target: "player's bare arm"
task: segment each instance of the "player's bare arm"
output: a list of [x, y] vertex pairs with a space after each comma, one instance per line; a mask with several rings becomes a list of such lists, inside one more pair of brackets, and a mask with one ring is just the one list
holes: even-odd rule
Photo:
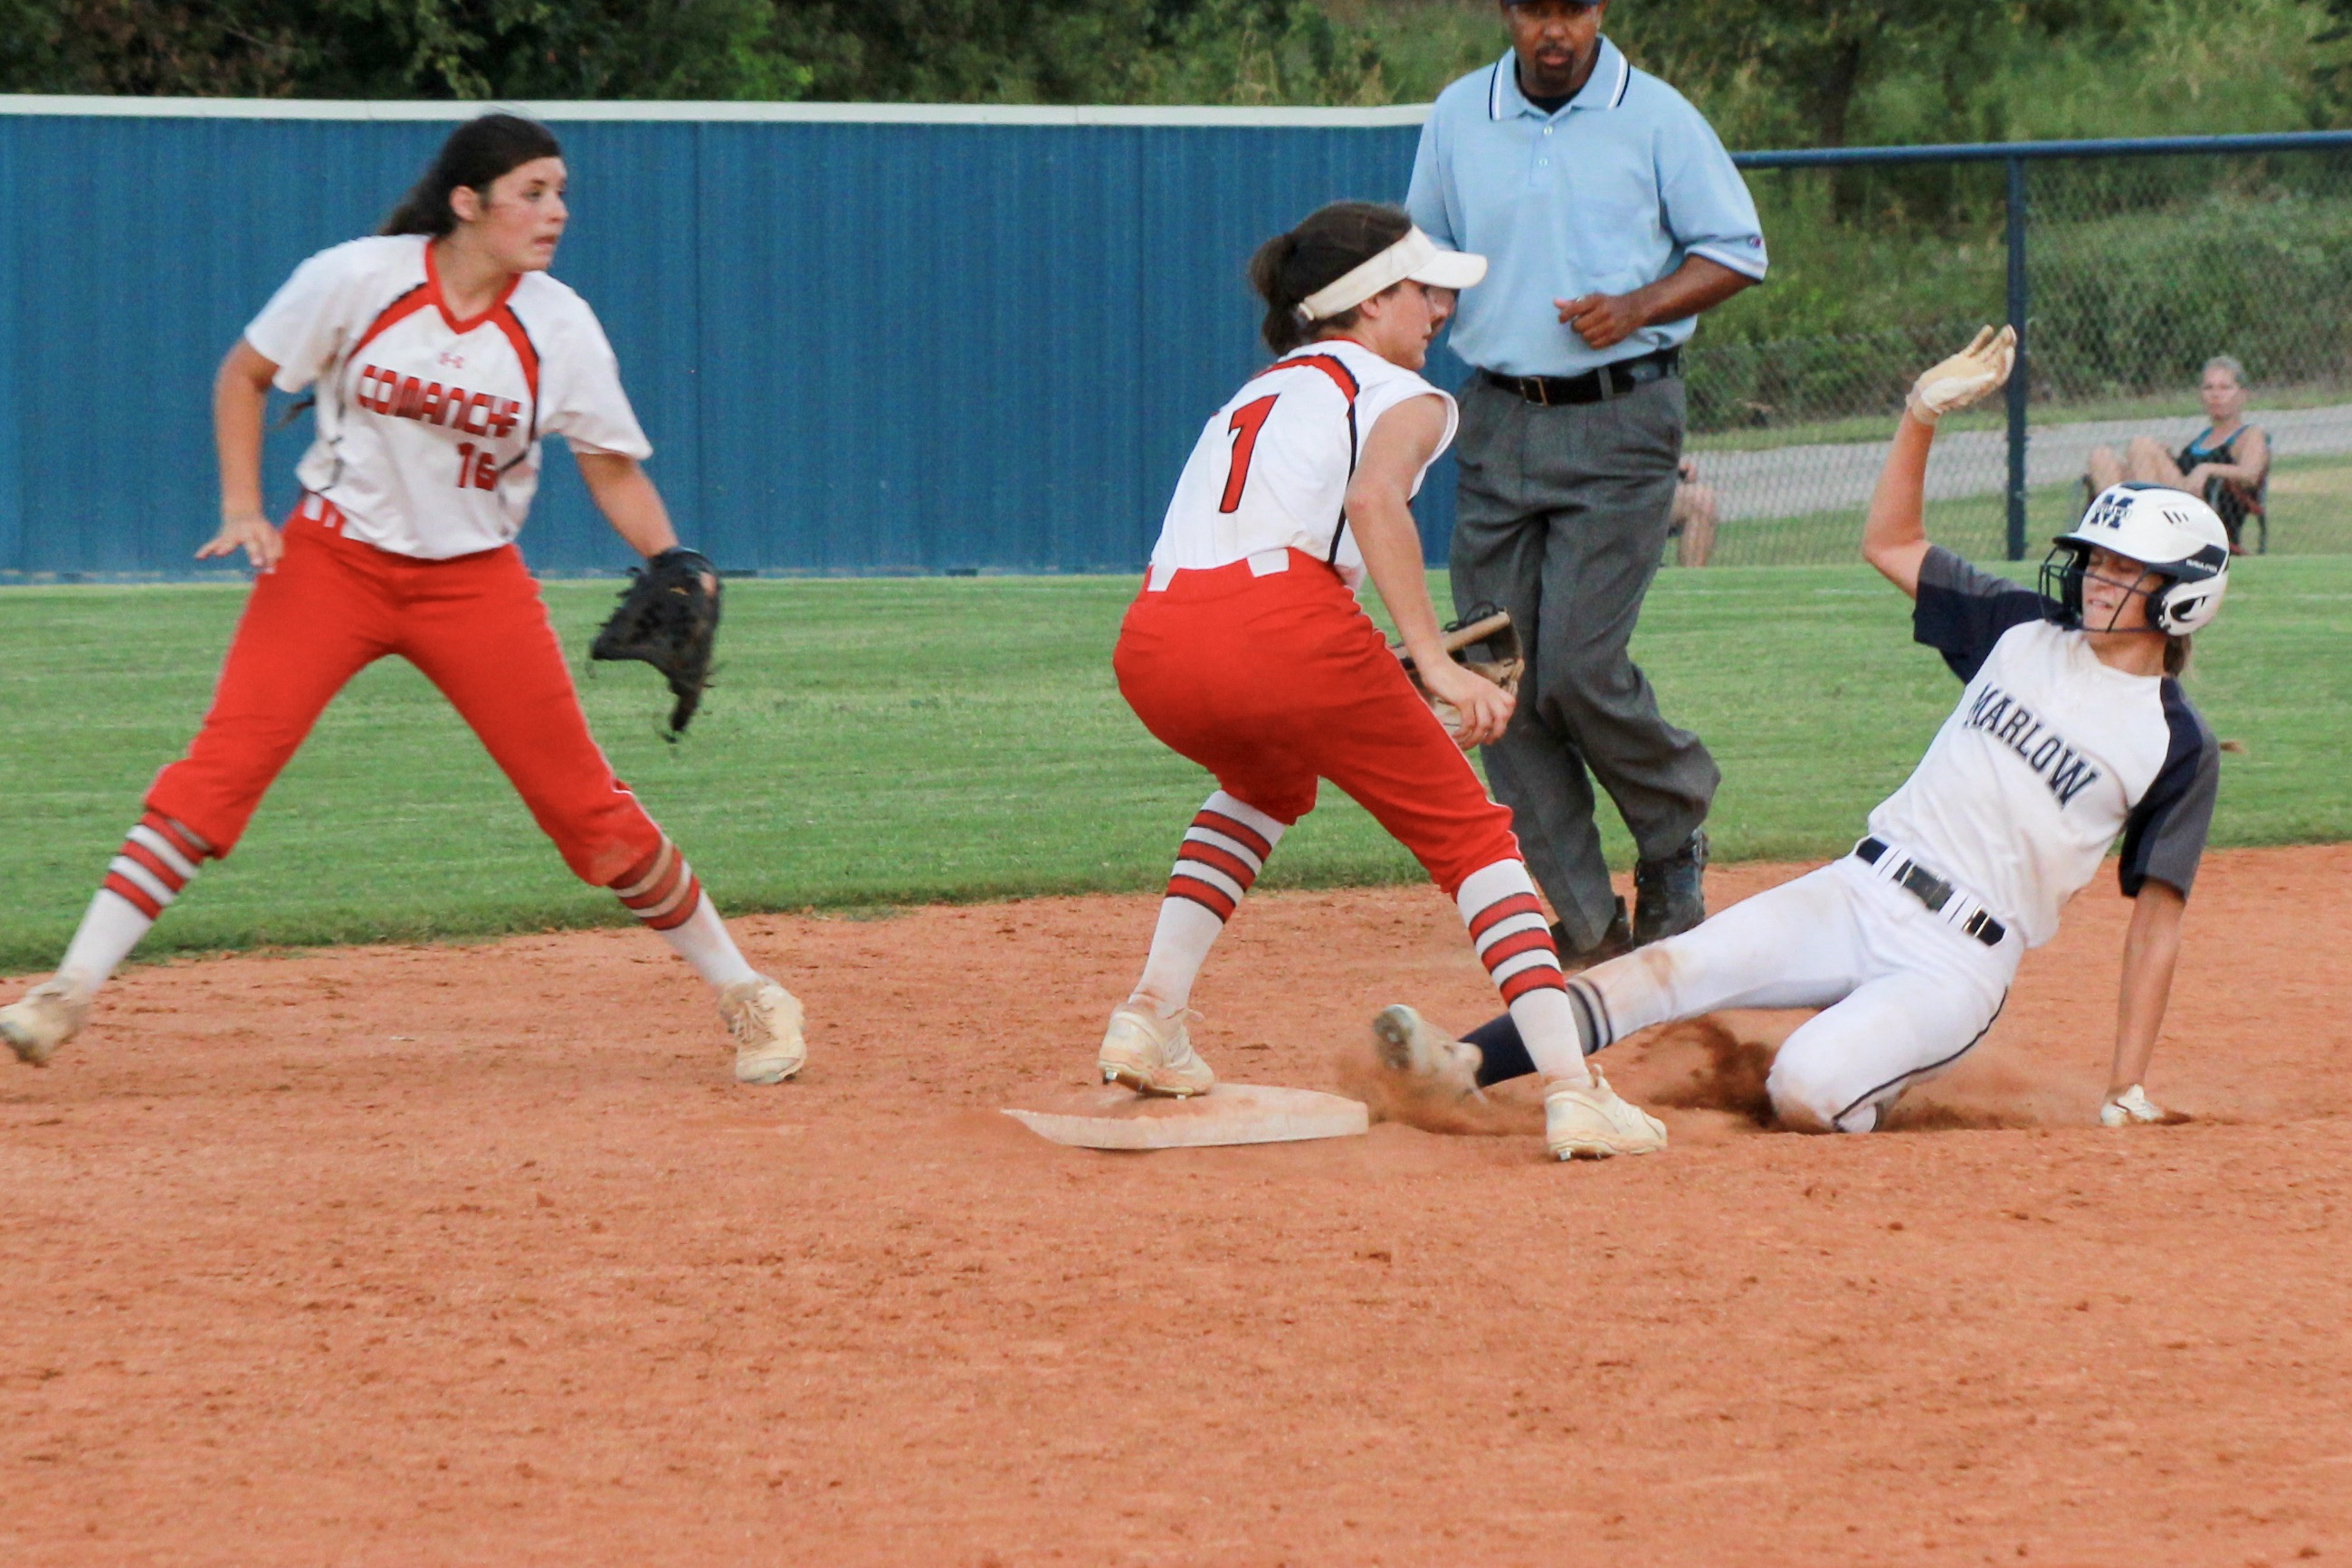
[[1924, 482], [1927, 457], [1940, 414], [1979, 400], [2005, 382], [2014, 361], [2014, 329], [1987, 328], [1965, 350], [1925, 371], [1914, 384], [1874, 493], [1862, 540], [1864, 559], [1916, 601], [1921, 570], [1930, 547], [1924, 527]]
[[218, 533], [195, 551], [197, 559], [223, 557], [242, 549], [257, 570], [273, 570], [283, 552], [282, 538], [264, 510], [260, 473], [268, 391], [279, 368], [241, 338], [225, 358], [216, 375], [214, 392], [214, 411], [221, 495], [221, 525]]
[[1445, 406], [1434, 396], [1411, 398], [1383, 415], [1366, 438], [1363, 455], [1347, 493], [1348, 518], [1358, 538], [1368, 570], [1427, 687], [1462, 713], [1464, 747], [1498, 737], [1514, 710], [1511, 694], [1463, 668], [1444, 653], [1440, 622], [1428, 592], [1422, 544], [1408, 505], [1410, 486], [1444, 443], [1448, 423]]
[[679, 544], [661, 496], [638, 461], [624, 454], [582, 451], [574, 454], [580, 472], [594, 503], [615, 532], [641, 556], [649, 559]]
[[1910, 598], [1917, 597], [1919, 572], [1930, 547], [1924, 527], [1924, 476], [1935, 427], [1917, 420], [1906, 410], [1900, 421], [1889, 453], [1878, 477], [1864, 528], [1862, 549], [1864, 559]]
[[1621, 295], [1593, 294], [1554, 300], [1560, 322], [1574, 330], [1593, 349], [1605, 349], [1619, 343], [1642, 328], [1698, 316], [1755, 283], [1758, 279], [1702, 256], [1690, 256], [1673, 273], [1653, 284]]
[[[2115, 1048], [2105, 1103], [2111, 1107], [2132, 1099], [2154, 1111], [2138, 1090], [2146, 1077], [2167, 1008], [2179, 951], [2186, 901], [2180, 893], [2168, 883], [2150, 879], [2137, 896], [2125, 941]], [[2126, 1113], [2124, 1117], [2107, 1116], [2109, 1121], [2152, 1119]]]

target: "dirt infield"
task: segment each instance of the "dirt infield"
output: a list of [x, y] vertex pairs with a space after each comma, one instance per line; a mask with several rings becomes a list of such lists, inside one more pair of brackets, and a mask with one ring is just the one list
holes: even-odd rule
[[[1506, 1105], [1512, 1136], [1441, 1136], [1391, 1123], [1341, 1143], [1118, 1156], [1052, 1147], [995, 1113], [1012, 1100], [1085, 1081], [1097, 1030], [1149, 936], [1151, 900], [1098, 898], [747, 924], [752, 950], [809, 1000], [814, 1061], [802, 1083], [740, 1090], [698, 988], [636, 931], [178, 963], [129, 973], [54, 1069], [0, 1072], [0, 1562], [28, 1563], [2231, 1563], [2352, 1561], [2352, 848], [2217, 854], [2189, 911], [2189, 953], [2152, 1087], [2194, 1124], [2115, 1133], [2095, 1127], [2125, 905], [2103, 879], [2026, 975], [1990, 1041], [1885, 1135], [1831, 1140], [1764, 1133], [1748, 1118], [1759, 1018], [1632, 1040], [1610, 1053], [1620, 1087], [1662, 1109], [1677, 1144], [1664, 1157], [1563, 1169], [1543, 1162], [1532, 1103]], [[1445, 901], [1426, 889], [1255, 898], [1203, 984], [1204, 1050], [1229, 1079], [1332, 1086], [1377, 1004], [1409, 998], [1454, 1024], [1486, 1017], [1491, 997]], [[1749, 866], [1714, 878], [1718, 903], [1787, 873]]]

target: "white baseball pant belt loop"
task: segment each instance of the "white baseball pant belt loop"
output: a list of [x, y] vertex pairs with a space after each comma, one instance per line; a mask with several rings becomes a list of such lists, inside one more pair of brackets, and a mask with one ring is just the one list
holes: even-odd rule
[[[1290, 568], [1290, 548], [1286, 546], [1255, 552], [1244, 558], [1254, 577], [1262, 577], [1286, 571]], [[1164, 591], [1179, 570], [1192, 570], [1155, 563], [1150, 568], [1146, 591]]]
[[1939, 919], [1988, 947], [1999, 947], [2011, 927], [1985, 905], [1904, 849], [1874, 835], [1862, 838], [1853, 852], [1878, 876], [1904, 889]]

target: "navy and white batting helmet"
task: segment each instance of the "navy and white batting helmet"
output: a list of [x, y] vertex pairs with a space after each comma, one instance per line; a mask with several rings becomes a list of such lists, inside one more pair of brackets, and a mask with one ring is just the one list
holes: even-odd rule
[[2175, 636], [2193, 633], [2212, 622], [2227, 590], [2230, 552], [2228, 532], [2216, 513], [2204, 501], [2179, 489], [2134, 482], [2116, 485], [2100, 493], [2073, 529], [2057, 537], [2042, 568], [2042, 591], [2064, 605], [2066, 625], [2083, 624], [2083, 575], [2094, 548], [2139, 563], [2165, 580], [2147, 595], [2147, 620], [2151, 628]]

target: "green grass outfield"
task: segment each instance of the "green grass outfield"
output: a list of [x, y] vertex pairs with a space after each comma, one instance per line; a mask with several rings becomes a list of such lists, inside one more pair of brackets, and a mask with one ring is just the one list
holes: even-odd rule
[[[1117, 697], [1108, 661], [1129, 579], [743, 581], [730, 584], [719, 686], [682, 746], [658, 738], [667, 699], [644, 666], [601, 666], [582, 684], [595, 727], [613, 757], [729, 910], [872, 906], [1158, 884], [1207, 778], [1154, 744]], [[387, 662], [362, 674], [274, 790], [232, 862], [210, 868], [141, 951], [456, 936], [619, 921], [614, 900], [574, 883], [454, 715], [406, 665]], [[1707, 737], [1727, 773], [1713, 827], [1719, 859], [1822, 856], [1853, 841], [1868, 807], [1903, 778], [1958, 691], [1935, 656], [1908, 643], [1905, 601], [1864, 567], [1667, 571], [1654, 593], [1637, 649], [1673, 716]], [[0, 753], [0, 969], [28, 972], [53, 962], [155, 768], [178, 753], [201, 713], [244, 590], [210, 585], [0, 589], [0, 669], [8, 744]], [[2226, 759], [2218, 839], [2230, 845], [2352, 838], [2352, 558], [2270, 559], [2242, 565], [2222, 625], [2202, 641], [2190, 688], [2222, 736], [2246, 747]], [[1417, 868], [1360, 810], [1336, 796], [1286, 841], [1267, 877], [1273, 886], [1414, 881]], [[546, 591], [575, 659], [612, 599], [611, 584], [554, 582]]]

